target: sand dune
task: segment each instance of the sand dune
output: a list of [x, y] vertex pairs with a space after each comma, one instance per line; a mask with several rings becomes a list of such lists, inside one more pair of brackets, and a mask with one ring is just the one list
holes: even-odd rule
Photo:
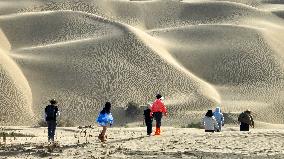
[[0, 45], [3, 50], [10, 50], [11, 48], [10, 43], [6, 37], [2, 30], [0, 30]]
[[[165, 119], [165, 125], [185, 125], [189, 122], [199, 120], [207, 109], [213, 108], [220, 103], [225, 112], [232, 112], [236, 114], [244, 109], [249, 108], [253, 110], [257, 121], [271, 123], [283, 123], [284, 119], [281, 115], [283, 111], [283, 77], [284, 69], [283, 38], [284, 22], [282, 16], [282, 1], [237, 0], [223, 1], [212, 0], [178, 1], [161, 0], [151, 1], [129, 1], [89, 0], [69, 1], [23, 0], [19, 3], [15, 1], [0, 0], [0, 36], [1, 60], [1, 69], [9, 78], [0, 84], [2, 90], [9, 83], [13, 82], [11, 93], [1, 93], [5, 103], [12, 100], [14, 105], [9, 106], [16, 117], [21, 118], [27, 109], [27, 116], [33, 116], [36, 121], [42, 118], [42, 110], [49, 98], [58, 98], [62, 112], [65, 118], [73, 118], [75, 124], [93, 124], [98, 111], [107, 99], [114, 104], [114, 112], [118, 125], [125, 122], [123, 109], [128, 102], [134, 101], [142, 105], [153, 100], [156, 93], [160, 91], [166, 98], [165, 103], [169, 106], [170, 118]], [[16, 123], [10, 119], [6, 119], [2, 124], [27, 125], [20, 122]], [[0, 108], [6, 110], [7, 104], [0, 104]]]
[[1, 100], [0, 115], [1, 115], [0, 120], [1, 125], [11, 124], [18, 125], [25, 125], [30, 124], [33, 114], [32, 105], [32, 93], [27, 80], [20, 69], [15, 63], [15, 62], [8, 57], [8, 53], [0, 49], [0, 59], [1, 57], [0, 66], [0, 76], [1, 78], [0, 83], [1, 91], [0, 96]]
[[[38, 47], [33, 44], [28, 44], [23, 41], [14, 41], [11, 47], [16, 49], [12, 55], [22, 68], [31, 84], [32, 91], [37, 93], [33, 96], [35, 103], [38, 103], [34, 108], [40, 115], [45, 101], [41, 97], [59, 96], [61, 100], [62, 111], [66, 116], [75, 117], [75, 122], [82, 123], [88, 122], [93, 124], [98, 109], [104, 101], [110, 100], [119, 107], [125, 106], [127, 102], [134, 100], [137, 102], [142, 103], [149, 101], [156, 92], [164, 92], [164, 94], [172, 94], [173, 97], [168, 96], [169, 102], [171, 98], [175, 99], [182, 95], [190, 95], [194, 96], [194, 100], [179, 100], [179, 105], [189, 104], [188, 102], [195, 104], [200, 102], [204, 104], [203, 108], [214, 103], [215, 100], [211, 100], [216, 94], [204, 96], [211, 90], [210, 85], [206, 86], [200, 90], [198, 82], [198, 78], [192, 79], [187, 76], [182, 70], [178, 70], [159, 57], [155, 51], [142, 43], [140, 39], [126, 27], [118, 23], [114, 24], [106, 20], [104, 28], [117, 28], [115, 29], [109, 29], [113, 32], [101, 30], [97, 27], [96, 28], [100, 33], [104, 32], [109, 33], [102, 37], [86, 40], [73, 39], [68, 44], [68, 39], [64, 44], [60, 41], [53, 44], [49, 44], [45, 47], [40, 43]], [[38, 39], [33, 41], [46, 41], [41, 33], [30, 37], [31, 33], [20, 36], [28, 36], [22, 39]], [[96, 25], [103, 20], [98, 17], [94, 17], [92, 21]], [[16, 38], [21, 33], [13, 32]], [[72, 12], [67, 12], [66, 15], [71, 14], [77, 14]], [[159, 68], [155, 68], [155, 63], [159, 64]], [[35, 25], [33, 30], [38, 30], [37, 25]], [[152, 76], [159, 79], [151, 80]], [[165, 83], [168, 79], [171, 83]], [[37, 19], [36, 15], [31, 17]], [[150, 86], [156, 84], [155, 88]], [[153, 68], [148, 67], [149, 63]], [[55, 13], [45, 13], [49, 15]], [[51, 23], [49, 27], [54, 27]], [[76, 37], [76, 32], [72, 34]], [[137, 46], [129, 48], [127, 46]], [[37, 106], [41, 105], [40, 110]], [[79, 108], [80, 113], [76, 112]], [[172, 102], [168, 104], [176, 104]], [[28, 29], [24, 26], [23, 29]], [[107, 55], [104, 50], [107, 50]], [[76, 13], [80, 15], [83, 13]]]
[[276, 4], [283, 4], [283, 1], [279, 0], [262, 0], [263, 3]]
[[166, 40], [171, 38], [171, 41], [166, 41], [169, 50], [177, 60], [196, 75], [205, 79], [213, 84], [220, 85], [228, 85], [232, 84], [236, 85], [241, 84], [252, 84], [261, 82], [272, 85], [280, 82], [283, 77], [283, 66], [280, 64], [283, 58], [276, 59], [277, 54], [265, 40], [265, 37], [256, 29], [247, 27], [230, 25], [202, 25], [200, 26], [195, 26], [184, 28], [159, 31], [153, 31], [153, 35]]
[[[6, 16], [2, 16], [1, 28], [4, 30], [6, 36], [9, 37], [9, 40], [12, 45], [12, 49], [15, 49], [23, 47], [42, 46], [55, 43], [72, 41], [84, 39], [89, 38], [102, 38], [106, 36], [115, 36], [115, 34], [119, 34], [120, 29], [119, 25], [115, 26], [111, 25], [112, 22], [108, 21], [104, 19], [79, 12], [63, 11], [54, 12], [48, 11], [50, 12], [32, 13], [23, 14], [19, 15], [15, 14]], [[34, 23], [27, 23], [32, 21]], [[54, 19], [58, 19], [55, 22]]]

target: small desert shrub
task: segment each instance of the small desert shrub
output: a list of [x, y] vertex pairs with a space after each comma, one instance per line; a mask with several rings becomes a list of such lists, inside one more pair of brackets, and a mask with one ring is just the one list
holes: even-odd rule
[[182, 126], [182, 128], [194, 128], [203, 129], [201, 122], [193, 122], [186, 125], [187, 126]]
[[138, 127], [146, 127], [146, 124], [138, 124]]
[[61, 119], [60, 121], [59, 119], [57, 126], [60, 127], [74, 127], [75, 126], [74, 122], [70, 121], [72, 120], [66, 119]]
[[46, 121], [42, 119], [43, 120], [39, 120], [37, 124], [37, 126], [42, 127], [47, 127], [47, 125]]
[[223, 113], [225, 121], [225, 124], [238, 124], [238, 119], [239, 113], [232, 113], [228, 112], [230, 113]]
[[[71, 120], [65, 119], [59, 119], [57, 122], [57, 126], [60, 127], [74, 127], [75, 125]], [[42, 119], [43, 120], [39, 120], [38, 125], [40, 127], [47, 127], [47, 125], [46, 121]]]
[[9, 137], [35, 137], [35, 135], [29, 134], [16, 133], [12, 132], [1, 132], [0, 135], [0, 137], [4, 137], [2, 136]]
[[127, 117], [136, 117], [141, 114], [141, 112], [140, 108], [138, 104], [134, 102], [129, 102], [126, 106], [126, 108], [125, 112]]

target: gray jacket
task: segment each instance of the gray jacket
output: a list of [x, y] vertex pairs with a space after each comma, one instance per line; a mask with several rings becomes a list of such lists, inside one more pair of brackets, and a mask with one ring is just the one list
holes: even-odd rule
[[214, 130], [216, 129], [214, 128], [219, 129], [219, 127], [216, 120], [214, 116], [210, 117], [206, 116], [203, 118], [203, 123], [205, 130]]

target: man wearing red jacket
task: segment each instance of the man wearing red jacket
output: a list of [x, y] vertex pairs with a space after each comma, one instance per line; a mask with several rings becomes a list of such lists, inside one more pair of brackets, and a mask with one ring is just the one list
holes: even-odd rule
[[160, 135], [161, 120], [164, 113], [165, 116], [167, 116], [167, 111], [166, 107], [162, 101], [162, 96], [159, 94], [157, 94], [156, 97], [157, 98], [152, 105], [151, 110], [151, 111], [153, 114], [153, 116], [156, 121], [156, 128], [155, 135]]

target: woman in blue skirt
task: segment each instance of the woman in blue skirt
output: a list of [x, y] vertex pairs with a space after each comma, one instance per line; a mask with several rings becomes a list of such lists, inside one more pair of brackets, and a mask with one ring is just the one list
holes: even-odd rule
[[99, 135], [98, 138], [102, 141], [100, 142], [105, 142], [107, 137], [106, 134], [106, 132], [108, 124], [110, 124], [110, 128], [112, 126], [113, 122], [113, 117], [110, 111], [111, 109], [111, 104], [110, 102], [106, 102], [104, 107], [103, 109], [99, 114], [97, 120], [96, 120], [99, 125], [103, 127], [103, 129]]

